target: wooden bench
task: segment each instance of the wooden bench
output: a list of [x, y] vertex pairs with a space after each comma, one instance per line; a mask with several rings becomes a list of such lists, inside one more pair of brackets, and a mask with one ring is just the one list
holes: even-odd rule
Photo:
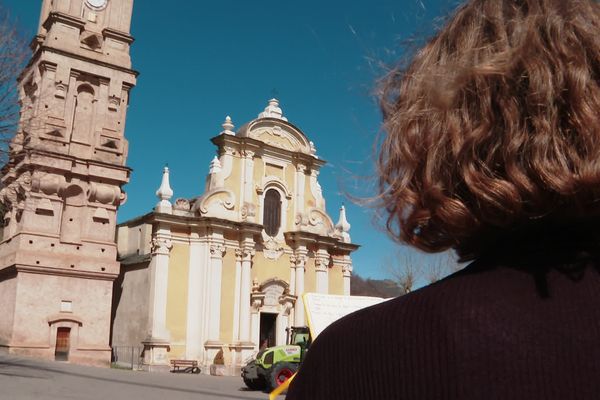
[[172, 360], [170, 361], [172, 368], [171, 373], [191, 373], [198, 374], [201, 372], [198, 366], [198, 362], [195, 360]]

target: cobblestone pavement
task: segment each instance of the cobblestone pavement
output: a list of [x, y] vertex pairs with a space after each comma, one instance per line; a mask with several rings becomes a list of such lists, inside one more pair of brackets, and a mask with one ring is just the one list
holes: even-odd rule
[[106, 400], [138, 400], [183, 400], [268, 399], [268, 394], [261, 392], [247, 390], [240, 377], [216, 377], [188, 374], [152, 373], [80, 366], [64, 363], [45, 361], [0, 354], [0, 400]]

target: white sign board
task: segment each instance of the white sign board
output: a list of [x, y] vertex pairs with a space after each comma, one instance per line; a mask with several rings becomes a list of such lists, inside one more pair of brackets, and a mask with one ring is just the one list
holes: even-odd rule
[[386, 299], [375, 297], [353, 296], [333, 295], [310, 293], [304, 293], [303, 298], [312, 339], [313, 340], [332, 323], [341, 318], [351, 313], [359, 310], [385, 301]]

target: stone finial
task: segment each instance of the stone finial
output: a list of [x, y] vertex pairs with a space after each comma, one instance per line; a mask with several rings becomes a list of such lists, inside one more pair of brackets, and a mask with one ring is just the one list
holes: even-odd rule
[[351, 238], [348, 232], [351, 230], [351, 226], [347, 220], [346, 215], [345, 207], [343, 204], [340, 209], [340, 213], [338, 222], [335, 227], [338, 234], [342, 239], [343, 242], [347, 243], [351, 243]]
[[156, 192], [156, 196], [161, 200], [159, 202], [154, 209], [158, 212], [169, 213], [172, 211], [172, 206], [169, 200], [173, 197], [173, 191], [170, 186], [169, 179], [169, 168], [165, 165], [163, 172], [162, 180], [161, 184], [159, 188]]
[[234, 125], [230, 116], [226, 116], [225, 120], [222, 125], [223, 130], [220, 134], [235, 135], [235, 133], [233, 130], [235, 126]]
[[221, 172], [222, 168], [220, 161], [216, 155], [211, 162], [210, 164], [210, 168], [209, 172], [211, 175], [214, 174]]
[[224, 179], [223, 174], [221, 174], [222, 170], [222, 166], [218, 157], [215, 156], [210, 164], [209, 174], [207, 178], [208, 186], [208, 190], [212, 190], [218, 188], [224, 187]]
[[274, 98], [269, 101], [268, 106], [258, 116], [258, 118], [274, 118], [283, 120], [284, 121], [288, 121], [283, 115], [282, 109], [279, 106], [279, 101]]

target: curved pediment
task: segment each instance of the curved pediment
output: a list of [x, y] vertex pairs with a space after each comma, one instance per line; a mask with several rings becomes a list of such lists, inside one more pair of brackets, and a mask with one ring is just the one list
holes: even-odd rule
[[260, 118], [252, 121], [238, 131], [237, 135], [243, 137], [249, 137], [278, 148], [293, 152], [299, 152], [311, 155], [315, 155], [314, 147], [304, 134], [300, 130], [290, 123], [281, 119], [275, 118]]
[[296, 216], [295, 225], [300, 229], [298, 230], [314, 233], [323, 236], [333, 237], [335, 233], [335, 228], [331, 217], [324, 211], [313, 207], [308, 210], [307, 214], [299, 214]]
[[230, 190], [220, 188], [209, 191], [195, 201], [191, 209], [192, 212], [196, 213], [200, 216], [216, 217], [225, 219], [230, 218], [234, 218], [233, 211], [235, 207], [235, 194]]

